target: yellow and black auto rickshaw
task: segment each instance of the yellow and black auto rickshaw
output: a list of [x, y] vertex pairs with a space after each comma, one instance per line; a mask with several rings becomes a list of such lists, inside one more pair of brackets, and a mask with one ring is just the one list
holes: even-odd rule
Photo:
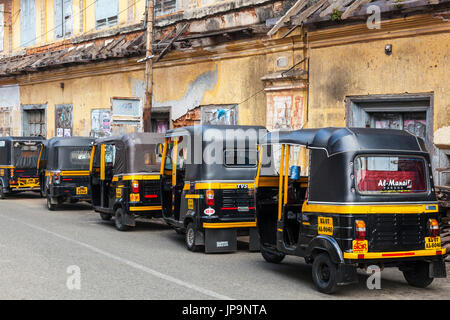
[[95, 211], [99, 212], [102, 219], [108, 221], [114, 216], [115, 225], [118, 230], [125, 231], [135, 226], [135, 217], [152, 218], [161, 217], [160, 175], [161, 152], [156, 148], [161, 148], [164, 138], [164, 134], [150, 133], [137, 133], [125, 135], [98, 139], [94, 144], [92, 152], [90, 173], [93, 204]]
[[47, 197], [47, 206], [49, 210], [56, 210], [57, 206], [65, 202], [75, 203], [79, 201], [91, 201], [89, 181], [89, 174], [90, 154], [93, 142], [96, 139], [84, 137], [56, 137], [47, 141], [42, 147], [39, 158], [38, 168], [41, 181], [41, 193]]
[[237, 251], [237, 236], [249, 236], [249, 250], [259, 250], [259, 238], [256, 228], [254, 196], [254, 179], [257, 167], [257, 143], [260, 136], [264, 136], [267, 131], [264, 127], [246, 126], [223, 126], [196, 126], [174, 129], [166, 132], [161, 169], [162, 183], [163, 217], [167, 223], [180, 233], [185, 233], [185, 240], [187, 248], [192, 251], [197, 251], [204, 248], [206, 253]]
[[[280, 263], [286, 255], [303, 256], [307, 263], [312, 263], [312, 278], [318, 290], [324, 293], [331, 293], [340, 285], [357, 282], [357, 269], [375, 265], [381, 270], [385, 267], [399, 267], [410, 286], [427, 287], [436, 277], [446, 277], [444, 258], [446, 254], [445, 248], [441, 248], [438, 221], [438, 205], [435, 196], [430, 160], [422, 140], [406, 131], [362, 128], [325, 128], [268, 133], [262, 144], [263, 148], [270, 146], [279, 154], [278, 186], [265, 185], [266, 181], [273, 181], [273, 176], [258, 173], [255, 180], [256, 213], [261, 242], [261, 253], [268, 262]], [[302, 146], [309, 149], [309, 177], [299, 177], [291, 167], [293, 147]]]
[[32, 191], [39, 191], [39, 181], [37, 171], [37, 163], [39, 154], [40, 146], [45, 139], [41, 137], [0, 137], [0, 199], [4, 199], [9, 194], [13, 192]]

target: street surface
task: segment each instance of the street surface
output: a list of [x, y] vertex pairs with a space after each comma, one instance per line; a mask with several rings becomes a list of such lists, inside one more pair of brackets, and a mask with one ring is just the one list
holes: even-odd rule
[[[335, 294], [331, 296], [318, 293], [314, 288], [311, 276], [311, 267], [300, 258], [288, 257], [279, 265], [270, 264], [264, 261], [260, 253], [249, 253], [245, 242], [239, 242], [239, 252], [228, 254], [216, 254], [192, 253], [185, 248], [183, 235], [179, 235], [159, 220], [152, 222], [140, 222], [133, 232], [117, 232], [112, 222], [105, 222], [86, 204], [65, 205], [58, 211], [52, 212], [47, 210], [45, 200], [32, 193], [23, 193], [0, 201], [0, 299], [284, 299], [448, 299], [450, 295], [450, 279], [436, 279], [428, 289], [418, 289], [408, 286], [401, 272], [396, 269], [383, 270], [380, 290], [369, 290], [366, 286], [367, 275], [360, 270], [360, 284], [343, 287]], [[80, 271], [80, 289], [72, 287], [70, 283], [73, 268]]]

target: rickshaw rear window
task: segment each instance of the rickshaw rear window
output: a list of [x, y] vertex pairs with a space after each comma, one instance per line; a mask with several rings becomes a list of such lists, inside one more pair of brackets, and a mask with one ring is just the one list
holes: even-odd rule
[[239, 150], [241, 149], [233, 150], [224, 150], [224, 156], [225, 166], [248, 167], [256, 167], [258, 159], [257, 156], [257, 150], [245, 149]]
[[14, 143], [14, 165], [19, 168], [36, 168], [40, 150], [38, 146], [34, 144], [29, 145], [21, 143]]
[[62, 147], [58, 149], [58, 158], [59, 164], [62, 168], [66, 170], [70, 169], [75, 170], [88, 170], [90, 165], [90, 147]]
[[356, 158], [355, 163], [357, 188], [359, 192], [363, 194], [406, 193], [422, 193], [427, 191], [426, 175], [425, 170], [425, 163], [424, 159], [418, 157], [396, 156], [361, 156]]

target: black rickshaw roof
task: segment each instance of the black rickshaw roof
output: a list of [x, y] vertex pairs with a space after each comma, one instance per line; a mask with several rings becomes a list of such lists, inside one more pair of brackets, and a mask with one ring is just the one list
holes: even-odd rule
[[115, 142], [119, 141], [123, 143], [128, 146], [144, 144], [146, 145], [151, 144], [155, 144], [162, 143], [164, 138], [164, 133], [157, 133], [147, 132], [145, 133], [133, 133], [115, 136], [111, 136], [107, 137], [99, 138], [95, 140], [95, 144], [99, 144]]
[[95, 140], [94, 138], [88, 137], [55, 137], [48, 140], [47, 144], [46, 144], [48, 148], [65, 147], [83, 147], [92, 145], [92, 144]]
[[37, 142], [41, 142], [45, 140], [45, 138], [41, 136], [31, 136], [27, 137], [21, 136], [3, 136], [5, 137], [0, 137], [0, 141], [13, 141], [24, 142], [28, 141]]
[[165, 137], [173, 137], [178, 136], [181, 134], [185, 134], [187, 133], [192, 136], [201, 133], [204, 135], [206, 133], [210, 130], [217, 130], [224, 131], [232, 129], [237, 130], [241, 129], [243, 130], [248, 129], [263, 130], [267, 129], [263, 126], [258, 126], [236, 125], [193, 125], [195, 126], [190, 126], [177, 128], [173, 129], [167, 131]]
[[385, 150], [426, 152], [424, 141], [420, 138], [406, 131], [401, 130], [389, 129], [361, 128], [332, 127], [317, 129], [302, 129], [294, 131], [285, 132], [281, 131], [268, 133], [263, 140], [262, 144], [285, 144], [300, 145], [312, 149], [323, 149], [327, 151], [328, 156], [338, 153], [343, 152], [363, 150]]

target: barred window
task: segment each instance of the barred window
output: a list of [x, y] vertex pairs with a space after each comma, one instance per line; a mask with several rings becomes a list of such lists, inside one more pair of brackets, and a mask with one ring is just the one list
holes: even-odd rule
[[155, 15], [158, 16], [169, 14], [175, 12], [177, 9], [177, 1], [175, 0], [155, 0]]

